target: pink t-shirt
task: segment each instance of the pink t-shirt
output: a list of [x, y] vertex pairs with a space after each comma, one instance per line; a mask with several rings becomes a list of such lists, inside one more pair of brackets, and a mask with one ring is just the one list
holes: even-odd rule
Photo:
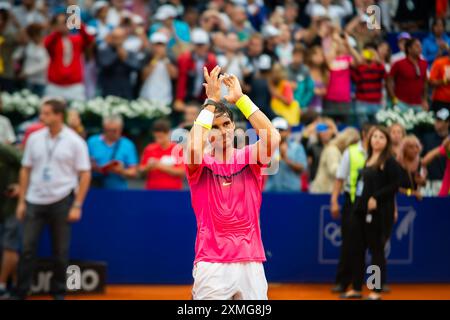
[[330, 67], [330, 73], [328, 86], [327, 90], [326, 99], [327, 100], [338, 102], [351, 102], [351, 78], [350, 65], [353, 58], [349, 55], [344, 55], [335, 58]]
[[196, 171], [190, 174], [186, 166], [187, 177], [191, 192], [191, 200], [197, 221], [197, 237], [195, 247], [195, 260], [194, 264], [200, 261], [225, 263], [257, 261], [261, 262], [266, 260], [262, 242], [259, 221], [262, 196], [262, 183], [261, 166], [257, 164], [252, 164], [250, 160], [250, 152], [254, 145], [240, 149], [236, 149], [229, 163], [221, 163], [210, 155], [204, 155], [203, 162]]

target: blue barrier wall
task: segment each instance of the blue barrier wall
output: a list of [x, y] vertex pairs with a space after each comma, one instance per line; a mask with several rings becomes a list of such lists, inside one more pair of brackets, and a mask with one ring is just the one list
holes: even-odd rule
[[[108, 262], [108, 283], [145, 283], [188, 284], [193, 282], [191, 274], [196, 230], [195, 218], [190, 203], [190, 194], [185, 192], [110, 191], [97, 190], [89, 192], [82, 221], [74, 226], [71, 253], [72, 258], [87, 260], [99, 260]], [[262, 234], [268, 261], [265, 265], [268, 280], [274, 282], [333, 282], [340, 243], [339, 225], [329, 217], [329, 197], [304, 194], [264, 194], [261, 214]], [[399, 219], [395, 227], [390, 244], [386, 249], [389, 261], [389, 282], [450, 282], [450, 198], [425, 199], [421, 202], [401, 197], [398, 202], [399, 208]], [[48, 236], [42, 246], [48, 248]]]

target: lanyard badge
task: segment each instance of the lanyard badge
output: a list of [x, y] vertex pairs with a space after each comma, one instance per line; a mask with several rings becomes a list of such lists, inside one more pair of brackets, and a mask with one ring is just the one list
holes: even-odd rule
[[52, 175], [51, 174], [51, 168], [49, 166], [45, 166], [43, 170], [42, 180], [46, 182], [50, 182], [51, 180]]
[[50, 182], [52, 179], [52, 174], [51, 161], [56, 148], [62, 137], [58, 136], [52, 147], [50, 147], [50, 140], [48, 135], [46, 138], [46, 150], [47, 152], [46, 163], [43, 169], [42, 174], [42, 181], [46, 182]]

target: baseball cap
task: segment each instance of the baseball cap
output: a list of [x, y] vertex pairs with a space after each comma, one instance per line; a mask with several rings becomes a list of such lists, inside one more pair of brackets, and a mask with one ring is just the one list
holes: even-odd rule
[[447, 121], [449, 119], [450, 113], [448, 109], [444, 108], [443, 108], [439, 110], [438, 110], [435, 115], [436, 119], [442, 120], [443, 121]]
[[271, 68], [271, 57], [267, 54], [262, 54], [258, 59], [257, 64], [259, 69], [264, 71], [265, 70], [270, 70]]
[[410, 34], [407, 32], [401, 32], [397, 37], [397, 41], [399, 41], [403, 39], [410, 39], [412, 38]]
[[109, 6], [109, 3], [106, 1], [96, 1], [92, 6], [92, 7], [91, 11], [93, 16], [95, 17], [99, 11], [100, 10], [105, 7]]
[[161, 32], [156, 32], [152, 34], [150, 38], [150, 42], [154, 44], [157, 43], [161, 43], [166, 44], [168, 42], [168, 38], [167, 35]]
[[287, 130], [289, 129], [289, 125], [287, 121], [284, 118], [280, 117], [276, 117], [272, 120], [272, 124], [276, 129], [281, 130]]
[[280, 35], [280, 31], [277, 28], [270, 24], [268, 24], [265, 28], [264, 26], [262, 33], [264, 38], [268, 38], [275, 37]]
[[316, 126], [316, 132], [319, 133], [327, 131], [329, 128], [327, 124], [325, 123], [318, 123]]
[[156, 13], [154, 17], [157, 20], [161, 20], [159, 21], [165, 20], [169, 18], [175, 18], [178, 14], [178, 13], [175, 7], [171, 5], [166, 5], [163, 5], [158, 8]]
[[209, 44], [209, 37], [207, 32], [200, 28], [197, 28], [193, 30], [191, 34], [191, 40], [193, 44]]

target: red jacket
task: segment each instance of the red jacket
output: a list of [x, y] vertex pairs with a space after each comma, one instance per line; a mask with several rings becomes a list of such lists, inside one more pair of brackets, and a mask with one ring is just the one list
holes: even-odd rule
[[83, 68], [82, 55], [85, 48], [94, 41], [94, 37], [87, 33], [84, 25], [81, 25], [80, 32], [76, 34], [72, 34], [68, 35], [68, 39], [71, 41], [73, 48], [73, 55], [72, 60], [66, 67], [63, 63], [63, 45], [62, 34], [59, 32], [51, 32], [44, 40], [44, 44], [50, 56], [50, 61], [48, 71], [48, 81], [57, 85], [71, 85], [81, 83], [83, 82]]
[[[176, 99], [184, 101], [191, 98], [196, 98], [202, 101], [207, 98], [204, 90], [204, 88], [200, 97], [192, 97], [193, 93], [191, 92], [193, 83], [192, 83], [192, 74], [195, 73], [195, 62], [192, 56], [192, 52], [187, 52], [180, 55], [178, 59], [178, 71], [179, 69], [178, 78], [176, 92]], [[217, 64], [216, 56], [212, 53], [208, 53], [207, 57], [205, 61], [205, 65], [209, 72], [214, 68]]]

